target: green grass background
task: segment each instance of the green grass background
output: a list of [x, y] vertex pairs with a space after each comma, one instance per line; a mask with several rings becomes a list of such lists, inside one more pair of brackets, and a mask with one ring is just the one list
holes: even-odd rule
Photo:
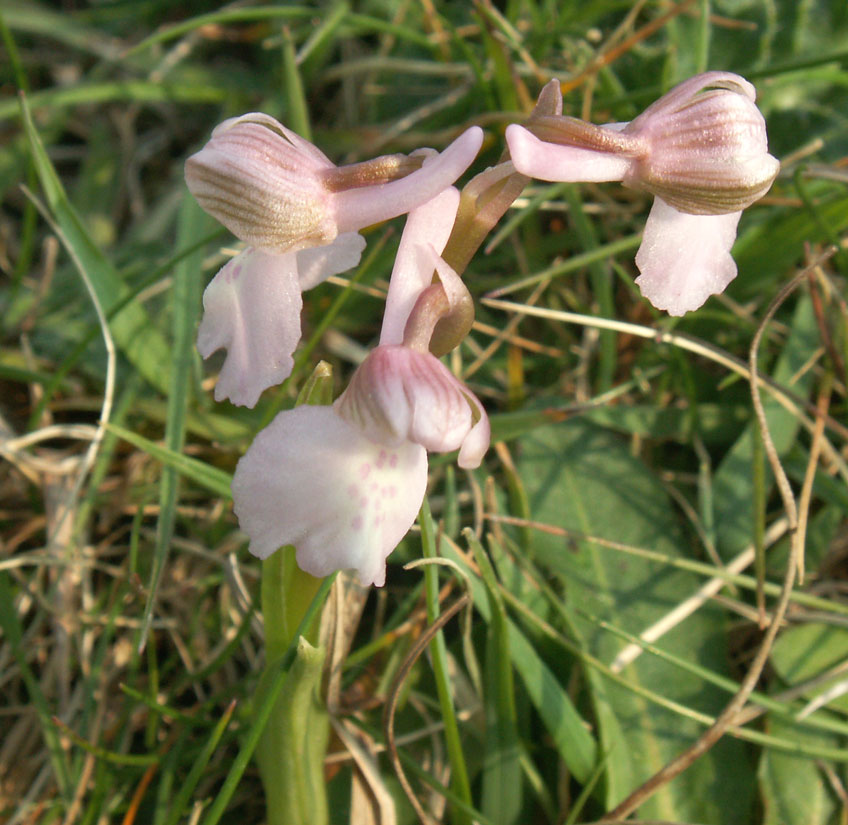
[[[848, 700], [840, 694], [848, 648], [845, 281], [848, 267], [848, 6], [835, 0], [694, 0], [690, 2], [369, 0], [304, 4], [190, 4], [161, 0], [35, 3], [6, 0], [0, 9], [0, 331], [0, 820], [13, 823], [259, 823], [265, 818], [259, 775], [251, 764], [227, 786], [251, 726], [253, 699], [263, 661], [258, 562], [249, 556], [228, 502], [230, 473], [260, 427], [293, 402], [320, 358], [332, 365], [336, 394], [377, 338], [386, 284], [403, 221], [372, 228], [360, 268], [304, 295], [303, 339], [291, 380], [265, 393], [254, 411], [213, 403], [211, 389], [220, 359], [202, 364], [193, 347], [202, 291], [235, 242], [194, 204], [183, 183], [183, 162], [224, 118], [258, 109], [279, 118], [340, 163], [447, 143], [471, 123], [483, 126], [487, 138], [472, 173], [498, 162], [505, 126], [524, 117], [546, 80], [561, 79], [566, 113], [602, 122], [629, 120], [673, 84], [706, 68], [739, 72], [755, 83], [781, 173], [770, 194], [743, 215], [734, 252], [741, 273], [724, 295], [677, 321], [653, 310], [634, 288], [634, 254], [650, 203], [644, 194], [610, 185], [531, 185], [471, 263], [464, 279], [477, 301], [477, 325], [448, 362], [487, 405], [497, 445], [473, 475], [433, 457], [427, 515], [391, 558], [386, 589], [345, 597], [364, 609], [350, 636], [333, 715], [371, 760], [367, 781], [336, 734], [324, 769], [332, 823], [389, 822], [384, 811], [363, 819], [362, 794], [393, 799], [398, 823], [416, 821], [384, 749], [383, 708], [395, 689], [401, 762], [434, 821], [506, 825], [595, 821], [699, 735], [735, 692], [761, 639], [758, 592], [772, 605], [787, 557], [787, 537], [770, 540], [784, 515], [757, 436], [744, 364], [754, 332], [777, 291], [831, 243], [840, 251], [813, 269], [768, 327], [759, 353], [770, 430], [797, 496], [808, 470], [816, 399], [827, 399], [829, 416], [810, 497], [806, 569], [743, 724], [639, 809], [640, 818], [707, 825], [833, 825], [847, 822]], [[618, 652], [751, 546], [761, 551], [712, 598], [619, 673], [609, 669]], [[403, 668], [408, 653], [437, 613], [466, 592], [472, 604], [448, 624], [433, 651]], [[424, 554], [445, 556], [453, 565], [403, 570]], [[513, 308], [485, 302], [494, 291]], [[631, 326], [599, 328], [599, 318]]]

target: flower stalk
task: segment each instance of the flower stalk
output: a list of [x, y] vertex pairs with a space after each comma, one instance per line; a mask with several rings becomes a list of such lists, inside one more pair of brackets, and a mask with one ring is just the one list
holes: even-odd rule
[[[298, 642], [297, 653], [286, 682], [275, 703], [256, 750], [256, 758], [265, 791], [269, 825], [324, 825], [328, 820], [328, 813], [323, 767], [329, 733], [329, 718], [321, 693], [322, 676], [325, 651], [317, 645], [319, 622], [313, 622], [312, 626]], [[301, 570], [296, 563], [294, 547], [283, 547], [262, 562], [261, 599], [265, 638], [265, 665], [257, 693], [257, 708], [270, 688], [274, 675], [323, 580]], [[332, 395], [332, 374], [328, 365], [321, 361], [298, 397], [298, 404], [322, 404]]]

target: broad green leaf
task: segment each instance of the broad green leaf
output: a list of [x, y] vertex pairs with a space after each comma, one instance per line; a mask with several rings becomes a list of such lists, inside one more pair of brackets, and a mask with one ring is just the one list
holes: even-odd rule
[[[588, 780], [595, 766], [597, 757], [597, 743], [589, 730], [585, 720], [576, 709], [564, 686], [558, 680], [531, 643], [515, 623], [507, 618], [509, 652], [514, 666], [524, 685], [528, 695], [554, 742], [565, 764], [578, 781]], [[487, 622], [493, 620], [485, 588], [481, 580], [473, 575], [462, 557], [452, 549], [449, 543], [443, 542], [442, 553], [459, 565], [467, 574], [475, 608]]]
[[[666, 492], [644, 465], [632, 456], [616, 436], [579, 420], [541, 429], [521, 439], [518, 468], [528, 493], [533, 519], [590, 535], [651, 549], [675, 558], [688, 555], [688, 548]], [[610, 663], [624, 643], [601, 629], [586, 614], [606, 619], [635, 633], [651, 625], [699, 587], [703, 580], [686, 571], [668, 568], [588, 542], [574, 542], [539, 532], [534, 541], [537, 561], [560, 575], [566, 588], [565, 607], [572, 619], [572, 630], [588, 653]], [[586, 672], [603, 751], [607, 754], [605, 804], [611, 808], [694, 740], [703, 730], [698, 724], [653, 705], [620, 685], [611, 683], [593, 669]], [[740, 743], [726, 739], [639, 809], [640, 817], [721, 825], [749, 822], [754, 776]], [[718, 689], [658, 658], [641, 656], [623, 672], [627, 679], [683, 704], [714, 715], [723, 707], [725, 695]], [[661, 640], [662, 648], [723, 674], [727, 668], [721, 613], [706, 606]]]
[[[633, 434], [648, 438], [686, 440], [692, 435], [692, 411], [684, 408], [665, 408], [644, 404], [617, 404], [592, 407], [581, 413], [581, 418], [622, 433]], [[552, 400], [548, 408], [494, 414], [490, 416], [493, 441], [513, 439], [538, 427], [557, 422], [575, 413], [559, 400]], [[728, 443], [750, 417], [750, 407], [736, 404], [716, 404], [707, 402], [697, 406], [698, 433], [707, 445], [716, 442]]]
[[[803, 261], [804, 243], [829, 242], [828, 238], [811, 214], [796, 209], [792, 209], [742, 233], [733, 250], [741, 276], [731, 285], [730, 293], [741, 300], [753, 297], [761, 298], [765, 290], [776, 290], [773, 273], [790, 271], [792, 266]], [[816, 206], [821, 218], [834, 232], [843, 233], [848, 226], [848, 198], [843, 197]]]
[[[312, 647], [303, 636], [292, 640], [297, 652], [284, 685], [278, 696], [257, 747], [255, 755], [264, 787], [269, 822], [291, 825], [325, 825], [329, 820], [324, 774], [324, 765], [330, 728], [330, 718], [325, 704], [320, 698], [320, 689], [326, 650], [322, 647]], [[261, 703], [273, 683], [277, 661], [271, 661], [267, 666], [257, 690], [257, 703]]]
[[[848, 630], [841, 626], [817, 622], [810, 622], [788, 628], [779, 635], [771, 654], [771, 664], [786, 683], [793, 685], [811, 679], [844, 662], [848, 657]], [[831, 701], [828, 706], [848, 712], [848, 696], [841, 696]], [[815, 688], [806, 693], [807, 698], [823, 693], [834, 684], [832, 680]], [[838, 678], [844, 679], [844, 674]]]
[[[764, 812], [763, 825], [830, 825], [838, 821], [835, 817], [837, 807], [833, 792], [822, 769], [814, 760], [767, 749], [763, 752], [759, 768], [759, 784]], [[832, 734], [799, 729], [787, 721], [770, 716], [767, 723], [768, 733], [797, 741], [801, 744], [835, 747], [840, 744], [840, 738]]]
[[[827, 825], [834, 821], [836, 807], [832, 791], [820, 766], [809, 759], [766, 749], [761, 758], [759, 776], [765, 814], [764, 825]], [[771, 664], [784, 682], [793, 685], [813, 678], [844, 661], [848, 655], [848, 629], [833, 625], [812, 622], [791, 627], [781, 633], [772, 651]], [[839, 747], [844, 739], [833, 733], [799, 728], [789, 720], [768, 714], [768, 732], [807, 745]], [[848, 713], [848, 697], [842, 696], [829, 701], [828, 707]], [[834, 684], [832, 680], [808, 691], [804, 697], [809, 699], [825, 691]], [[837, 718], [820, 709], [815, 716], [826, 714], [826, 718]]]

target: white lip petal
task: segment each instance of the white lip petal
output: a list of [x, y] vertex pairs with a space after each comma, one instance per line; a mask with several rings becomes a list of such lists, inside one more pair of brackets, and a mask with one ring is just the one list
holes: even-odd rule
[[208, 285], [203, 296], [204, 313], [198, 332], [197, 347], [202, 356], [207, 359], [215, 350], [224, 348], [228, 351], [215, 390], [216, 401], [228, 399], [234, 404], [253, 407], [264, 389], [282, 382], [290, 373], [293, 366], [292, 354], [300, 338], [301, 292], [297, 277], [295, 252], [284, 255], [270, 255], [248, 248], [228, 262]]
[[736, 265], [730, 253], [741, 212], [719, 215], [689, 215], [675, 209], [656, 197], [645, 228], [642, 244], [635, 259], [642, 275], [635, 280], [643, 295], [657, 308], [677, 316], [698, 308], [713, 294], [721, 293], [737, 274]]
[[302, 406], [279, 414], [258, 436], [238, 465], [232, 484], [235, 511], [241, 526], [250, 538], [250, 552], [264, 559], [283, 545], [294, 544], [298, 566], [312, 575], [322, 577], [342, 568], [355, 570], [362, 585], [385, 583], [385, 560], [412, 525], [423, 500], [427, 478], [426, 450], [408, 441], [392, 449], [371, 441], [329, 407]]

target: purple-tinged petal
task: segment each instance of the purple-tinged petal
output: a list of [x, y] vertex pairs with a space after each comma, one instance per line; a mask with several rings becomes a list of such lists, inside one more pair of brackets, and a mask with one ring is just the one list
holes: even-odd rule
[[633, 160], [629, 157], [572, 146], [555, 144], [540, 140], [526, 129], [516, 124], [507, 126], [506, 137], [512, 161], [517, 171], [523, 174], [540, 180], [566, 182], [592, 182], [621, 181], [631, 169]]
[[237, 467], [232, 486], [235, 511], [242, 529], [250, 536], [250, 553], [265, 559], [282, 545], [294, 544], [298, 566], [313, 576], [323, 577], [339, 569], [355, 569], [362, 585], [385, 583], [385, 560], [412, 525], [423, 500], [427, 478], [426, 450], [407, 441], [394, 448], [372, 442], [328, 407], [302, 406], [279, 414], [258, 436]]
[[357, 266], [366, 244], [365, 239], [357, 233], [343, 233], [328, 245], [304, 249], [297, 252], [297, 265], [300, 288], [305, 291], [318, 285], [331, 276], [344, 272]]
[[253, 112], [227, 119], [213, 129], [212, 137], [219, 137], [234, 126], [243, 123], [253, 123], [261, 125], [280, 136], [299, 152], [305, 165], [312, 170], [317, 171], [334, 166], [327, 156], [313, 144], [285, 126], [269, 115], [259, 112]]
[[464, 467], [476, 466], [488, 446], [488, 420], [480, 402], [434, 355], [402, 346], [381, 345], [371, 352], [355, 374], [346, 390], [335, 403], [338, 413], [370, 438], [388, 445], [395, 445], [408, 441], [419, 444], [432, 452], [449, 452], [461, 448], [460, 465]]
[[435, 266], [433, 250], [437, 256], [441, 254], [447, 242], [454, 224], [460, 198], [458, 190], [451, 186], [426, 203], [416, 208], [409, 213], [399, 245], [390, 281], [380, 339], [380, 345], [401, 344], [407, 319], [420, 293], [431, 284]]
[[209, 284], [203, 295], [204, 314], [198, 332], [198, 350], [205, 359], [220, 347], [228, 350], [215, 390], [215, 399], [220, 401], [228, 397], [234, 404], [253, 407], [264, 389], [280, 383], [290, 374], [293, 364], [292, 354], [300, 338], [301, 294], [297, 276], [295, 252], [279, 256], [248, 248], [227, 263]]
[[652, 104], [631, 122], [630, 131], [638, 132], [643, 128], [645, 121], [652, 120], [671, 111], [684, 108], [694, 100], [697, 95], [707, 89], [724, 90], [746, 97], [752, 102], [756, 100], [756, 91], [753, 85], [743, 77], [733, 73], [718, 71], [711, 71], [694, 76], [680, 83]]
[[681, 212], [656, 197], [645, 228], [642, 242], [635, 261], [642, 274], [635, 280], [642, 293], [657, 309], [666, 310], [671, 315], [678, 316], [701, 306], [711, 295], [722, 292], [737, 274], [737, 267], [730, 253], [741, 212], [719, 215], [692, 215]]
[[339, 232], [355, 231], [408, 212], [432, 199], [443, 190], [452, 185], [474, 160], [482, 144], [483, 132], [479, 127], [475, 126], [468, 129], [439, 154], [427, 158], [420, 169], [401, 179], [377, 185], [340, 191], [333, 194], [332, 199]]
[[317, 149], [265, 114], [254, 113], [226, 121], [217, 127], [206, 146], [186, 160], [185, 174], [188, 187], [202, 208], [214, 217], [248, 245], [276, 254], [330, 242], [337, 234], [329, 193], [323, 184], [322, 171], [334, 168], [332, 163]]
[[735, 74], [713, 72], [691, 78], [674, 89], [629, 124], [624, 131], [645, 143], [650, 149], [637, 160], [624, 180], [625, 185], [649, 191], [680, 211], [692, 214], [716, 215], [737, 212], [750, 205], [768, 191], [779, 170], [780, 164], [768, 151], [765, 120], [754, 102], [754, 86]]

